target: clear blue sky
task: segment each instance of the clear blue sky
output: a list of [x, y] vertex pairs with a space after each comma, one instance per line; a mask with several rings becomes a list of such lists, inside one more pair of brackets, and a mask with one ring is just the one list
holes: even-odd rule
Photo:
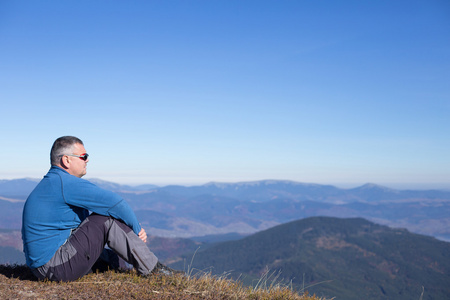
[[127, 184], [202, 184], [212, 181], [229, 182], [280, 179], [351, 187], [370, 182], [396, 188], [417, 187], [450, 188], [450, 1], [292, 1], [210, 1], [38, 1], [2, 0], [0, 4], [0, 46], [1, 156], [0, 179], [29, 177], [41, 178], [49, 169], [49, 150], [54, 140], [61, 135], [75, 135], [82, 139], [90, 156], [87, 176]]

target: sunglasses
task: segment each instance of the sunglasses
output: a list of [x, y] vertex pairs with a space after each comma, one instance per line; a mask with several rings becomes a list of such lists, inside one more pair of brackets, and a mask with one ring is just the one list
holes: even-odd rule
[[77, 157], [81, 159], [82, 160], [87, 161], [87, 160], [89, 156], [87, 153], [82, 154], [84, 155], [77, 155], [71, 154], [67, 154], [67, 156]]

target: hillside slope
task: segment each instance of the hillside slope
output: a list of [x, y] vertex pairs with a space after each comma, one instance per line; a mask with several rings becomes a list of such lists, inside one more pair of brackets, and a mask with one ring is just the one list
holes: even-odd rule
[[300, 295], [285, 287], [275, 286], [265, 289], [260, 288], [251, 290], [234, 281], [221, 277], [214, 277], [207, 274], [198, 277], [192, 276], [184, 276], [179, 274], [172, 276], [157, 276], [141, 277], [132, 272], [118, 273], [111, 271], [103, 273], [93, 273], [73, 282], [60, 282], [36, 281], [27, 267], [19, 266], [6, 266], [0, 265], [0, 299], [165, 299], [169, 300], [186, 299], [253, 299], [270, 300], [274, 299], [285, 300], [326, 300], [304, 294]]
[[[215, 274], [230, 272], [233, 277], [239, 277], [249, 284], [255, 283], [267, 269], [277, 272], [281, 271], [281, 277], [288, 281], [292, 280], [297, 287], [312, 285], [307, 290], [320, 296], [333, 297], [337, 299], [419, 299], [424, 286], [423, 299], [448, 299], [450, 295], [450, 243], [439, 241], [433, 238], [415, 234], [402, 229], [393, 229], [358, 218], [350, 219], [342, 219], [327, 217], [314, 217], [280, 225], [237, 241], [223, 243], [195, 254], [193, 267], [203, 270], [210, 269]], [[190, 262], [193, 256], [186, 256], [184, 260]], [[173, 267], [181, 267], [180, 262]]]

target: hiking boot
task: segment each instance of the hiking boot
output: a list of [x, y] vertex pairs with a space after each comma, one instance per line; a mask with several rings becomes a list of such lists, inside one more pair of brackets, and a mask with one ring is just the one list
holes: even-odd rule
[[161, 275], [168, 276], [172, 276], [176, 274], [183, 274], [184, 272], [176, 270], [173, 269], [162, 264], [158, 261], [156, 265], [152, 271], [151, 270], [151, 274]]

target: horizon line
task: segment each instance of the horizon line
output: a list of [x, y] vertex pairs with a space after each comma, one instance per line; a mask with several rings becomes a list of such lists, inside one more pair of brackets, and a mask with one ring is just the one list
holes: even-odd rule
[[[187, 187], [202, 186], [210, 184], [246, 184], [262, 182], [288, 182], [309, 185], [332, 186], [342, 189], [351, 189], [361, 187], [367, 185], [372, 185], [395, 190], [437, 190], [450, 191], [450, 183], [397, 183], [378, 183], [374, 182], [356, 183], [322, 183], [301, 181], [290, 179], [262, 179], [248, 180], [226, 181], [215, 180], [207, 181], [202, 183], [198, 182], [185, 183], [175, 182], [169, 182], [160, 184], [150, 183], [121, 183], [118, 181], [114, 181], [103, 179], [99, 177], [87, 177], [83, 179], [89, 180], [98, 180], [110, 183], [133, 187], [137, 187], [145, 185], [152, 185], [159, 188], [170, 186], [182, 186]], [[0, 179], [0, 181], [7, 180], [5, 181], [20, 180], [29, 180], [38, 182], [42, 179], [34, 177], [21, 177], [19, 178], [7, 178]]]

